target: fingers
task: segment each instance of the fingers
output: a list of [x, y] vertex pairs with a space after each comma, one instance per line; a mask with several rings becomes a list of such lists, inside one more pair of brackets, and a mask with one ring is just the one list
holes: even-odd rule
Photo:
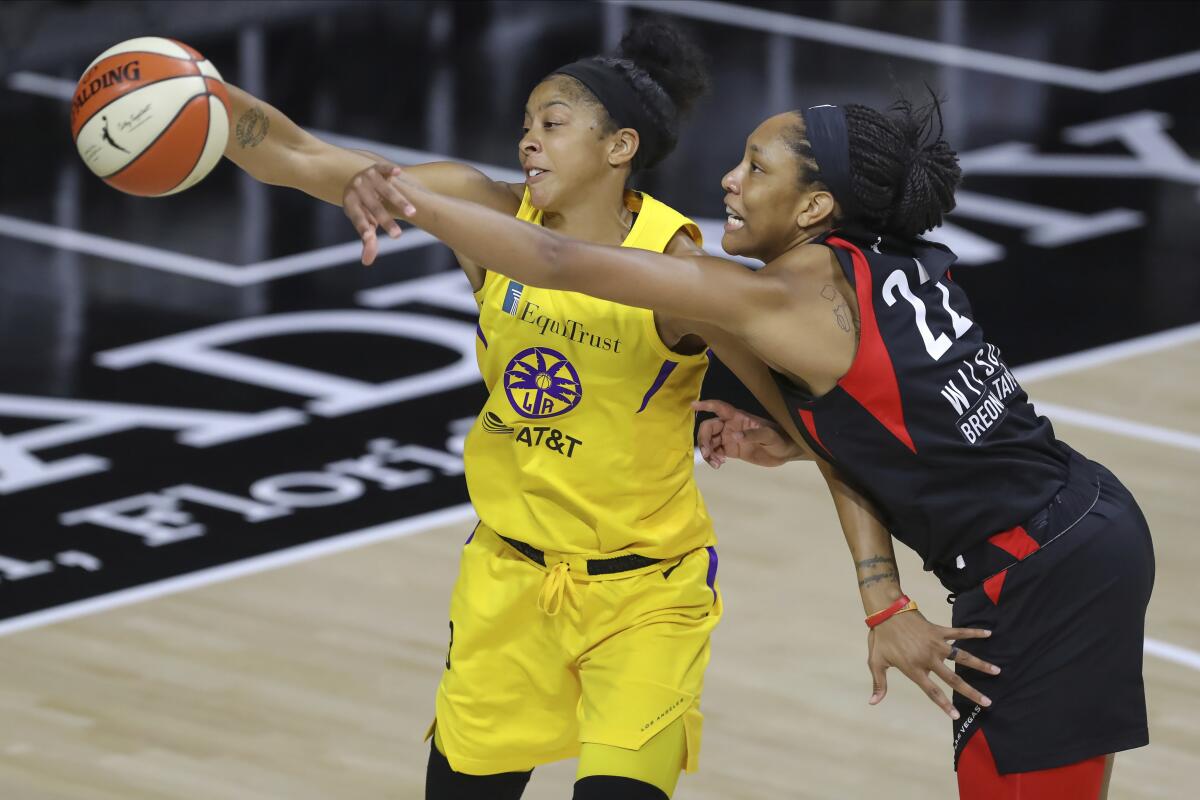
[[361, 263], [367, 266], [371, 266], [376, 258], [378, 251], [378, 242], [374, 227], [362, 236], [363, 245], [361, 257]]
[[[945, 640], [955, 642], [964, 639], [973, 639], [988, 638], [992, 635], [989, 630], [970, 628], [939, 628], [939, 633]], [[953, 661], [967, 667], [990, 674], [999, 674], [999, 667], [976, 657], [960, 649]]]
[[1000, 667], [994, 665], [960, 649], [951, 660], [963, 666], [993, 675], [1000, 673]]
[[[961, 716], [957, 710], [941, 688], [933, 681], [928, 673], [923, 673], [912, 679], [935, 704], [939, 706], [951, 718], [956, 720]], [[934, 668], [945, 670], [944, 664]]]
[[938, 626], [940, 633], [945, 640], [952, 640], [986, 638], [991, 636], [992, 632], [988, 630], [971, 628], [945, 628]]
[[[381, 176], [376, 172], [372, 172], [370, 180], [373, 188], [386, 202], [390, 203], [392, 208], [407, 216], [411, 216], [415, 210], [408, 198], [401, 190], [400, 182]], [[390, 220], [399, 235], [400, 228], [396, 224], [391, 212], [388, 212]]]
[[363, 245], [361, 260], [364, 265], [371, 265], [375, 259], [377, 248], [375, 229], [375, 224], [362, 209], [359, 204], [347, 201], [344, 206], [344, 212], [362, 239]]
[[969, 684], [943, 663], [939, 663], [934, 668], [934, 672], [954, 691], [980, 706], [987, 707], [991, 705], [991, 700]]
[[723, 460], [719, 454], [723, 454], [723, 449], [721, 443], [721, 434], [724, 424], [718, 417], [703, 421], [697, 431], [697, 441], [702, 457], [711, 468], [718, 469]]
[[711, 448], [715, 440], [719, 435], [721, 430], [724, 426], [723, 421], [718, 418], [709, 418], [700, 423], [697, 430], [697, 444], [703, 448], [707, 446]]
[[371, 216], [375, 223], [383, 228], [394, 238], [400, 236], [400, 229], [391, 213], [384, 208], [383, 197], [388, 187], [387, 182], [374, 168], [358, 176], [352, 182], [367, 214]]
[[887, 693], [886, 664], [875, 662], [868, 658], [868, 666], [872, 679], [872, 693], [868, 702], [871, 705], [877, 705], [884, 699]]
[[698, 411], [705, 411], [716, 414], [720, 418], [727, 420], [733, 419], [740, 412], [732, 405], [723, 401], [717, 400], [699, 400], [692, 403], [692, 408]]

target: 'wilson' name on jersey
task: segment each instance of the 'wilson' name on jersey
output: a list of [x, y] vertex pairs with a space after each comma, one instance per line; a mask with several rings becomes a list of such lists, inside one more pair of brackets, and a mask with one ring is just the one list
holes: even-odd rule
[[1019, 391], [1020, 387], [1012, 373], [1000, 358], [999, 349], [988, 342], [970, 359], [964, 359], [954, 375], [941, 390], [941, 395], [953, 409], [958, 418], [956, 424], [958, 431], [969, 444], [975, 444], [999, 423], [1007, 412], [1007, 401]]

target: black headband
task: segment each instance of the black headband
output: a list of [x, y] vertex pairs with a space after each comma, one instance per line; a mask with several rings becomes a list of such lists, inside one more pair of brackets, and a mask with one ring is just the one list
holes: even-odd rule
[[583, 84], [597, 99], [620, 128], [631, 128], [638, 131], [642, 165], [650, 168], [666, 154], [662, 151], [664, 144], [663, 139], [636, 91], [626, 77], [613, 68], [593, 58], [576, 61], [550, 73], [569, 76]]
[[805, 124], [805, 134], [818, 167], [820, 181], [827, 186], [840, 207], [844, 218], [853, 218], [858, 216], [851, 187], [849, 149], [845, 113], [841, 107], [830, 105], [821, 105], [808, 108], [800, 112]]

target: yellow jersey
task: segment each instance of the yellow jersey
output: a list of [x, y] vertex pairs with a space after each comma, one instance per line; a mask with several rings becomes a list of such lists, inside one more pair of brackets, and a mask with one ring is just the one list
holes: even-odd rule
[[[489, 397], [466, 439], [464, 457], [470, 499], [483, 523], [501, 534], [553, 553], [638, 554], [654, 558], [667, 558], [715, 543], [712, 525], [694, 478], [693, 413], [689, 403], [698, 398], [709, 357], [674, 353], [658, 336], [653, 311], [618, 304], [578, 293], [530, 287], [487, 268], [484, 284], [475, 294], [480, 310], [475, 350]], [[645, 194], [627, 192], [626, 205], [638, 215], [622, 246], [662, 252], [680, 229], [700, 243], [700, 232], [691, 220]], [[543, 214], [530, 204], [527, 190], [516, 217], [540, 225]]]

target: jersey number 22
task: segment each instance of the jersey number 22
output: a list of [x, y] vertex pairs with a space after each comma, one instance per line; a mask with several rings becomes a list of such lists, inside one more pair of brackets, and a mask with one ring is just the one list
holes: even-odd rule
[[[903, 270], [897, 269], [891, 273], [885, 281], [882, 288], [882, 296], [889, 307], [894, 305], [898, 300], [897, 293], [913, 307], [917, 328], [926, 350], [935, 361], [939, 360], [952, 345], [951, 339], [944, 333], [934, 334], [927, 321], [927, 309], [923, 301], [913, 293], [907, 276]], [[942, 294], [942, 305], [949, 316], [953, 327], [955, 339], [961, 338], [973, 325], [972, 320], [959, 314], [951, 308], [949, 290], [938, 280], [934, 285]], [[915, 259], [923, 284], [930, 279], [923, 266]]]

